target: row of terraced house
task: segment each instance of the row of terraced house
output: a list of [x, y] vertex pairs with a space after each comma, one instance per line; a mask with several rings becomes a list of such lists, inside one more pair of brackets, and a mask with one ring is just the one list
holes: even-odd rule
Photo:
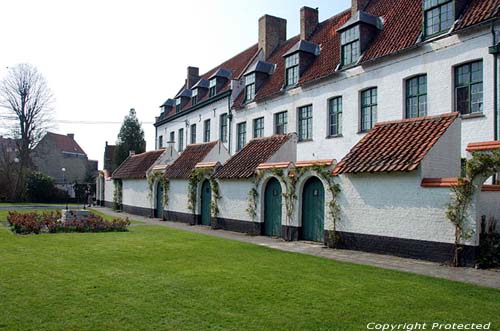
[[[178, 93], [164, 102], [154, 125], [156, 129], [156, 150], [131, 156], [112, 173], [104, 170], [98, 180], [98, 200], [107, 207], [118, 203], [124, 211], [221, 229], [282, 237], [288, 240], [305, 240], [329, 243], [334, 240], [336, 247], [443, 261], [450, 259], [455, 241], [455, 226], [445, 217], [452, 195], [452, 187], [458, 185], [464, 162], [474, 152], [485, 152], [500, 148], [498, 108], [498, 61], [500, 29], [500, 0], [352, 0], [351, 8], [319, 23], [317, 9], [303, 7], [300, 11], [300, 35], [287, 39], [286, 19], [265, 15], [258, 20], [258, 43], [203, 74], [196, 67], [188, 67], [186, 80]], [[477, 252], [481, 220], [493, 221], [500, 219], [500, 186], [494, 174], [481, 184], [469, 208], [468, 223], [472, 235], [462, 240], [465, 261], [472, 261]]]

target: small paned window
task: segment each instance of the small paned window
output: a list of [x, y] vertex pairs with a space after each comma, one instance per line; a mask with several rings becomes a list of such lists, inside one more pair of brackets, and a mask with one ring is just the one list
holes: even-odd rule
[[298, 140], [303, 141], [312, 140], [312, 104], [307, 106], [301, 107], [298, 110]]
[[341, 33], [341, 60], [343, 66], [348, 66], [356, 63], [360, 56], [360, 34], [359, 25], [351, 28]]
[[214, 78], [209, 81], [209, 97], [211, 97], [215, 96], [217, 91], [216, 90], [216, 85], [217, 81], [216, 78]]
[[406, 118], [414, 118], [418, 117], [427, 116], [427, 75], [421, 75], [416, 77], [406, 80]]
[[223, 142], [227, 142], [228, 134], [228, 116], [227, 114], [224, 114], [220, 115], [220, 140]]
[[245, 77], [245, 101], [248, 102], [253, 100], [255, 96], [255, 74], [251, 74], [246, 76]]
[[328, 100], [328, 112], [329, 130], [328, 135], [331, 137], [338, 136], [342, 134], [342, 97], [336, 97]]
[[196, 124], [192, 124], [190, 128], [191, 138], [191, 139], [190, 143], [192, 144], [196, 144]]
[[286, 70], [285, 75], [286, 75], [285, 80], [286, 86], [293, 86], [297, 84], [299, 79], [299, 55], [300, 54], [296, 53], [285, 58], [285, 66]]
[[239, 151], [245, 146], [246, 142], [246, 122], [242, 122], [237, 124], [237, 151]]
[[424, 0], [424, 32], [425, 36], [430, 36], [445, 32], [449, 30], [453, 24], [455, 18], [453, 13], [454, 9], [453, 0]]
[[264, 117], [259, 117], [261, 118], [254, 119], [253, 122], [253, 137], [256, 138], [263, 137], [264, 135]]
[[178, 151], [181, 152], [183, 151], [184, 147], [184, 128], [183, 130], [182, 128], [178, 130]]
[[283, 111], [275, 114], [275, 134], [286, 134], [287, 132], [287, 126], [288, 122], [287, 115], [287, 111]]
[[479, 113], [483, 111], [483, 65], [482, 61], [476, 61], [455, 67], [455, 102], [456, 110], [462, 114]]
[[210, 133], [211, 127], [210, 129], [211, 124], [210, 119], [208, 119], [204, 121], [204, 128], [203, 141], [205, 142], [209, 142], [211, 138], [211, 131]]
[[192, 104], [193, 106], [197, 104], [198, 102], [198, 90], [197, 88], [192, 91]]
[[360, 127], [362, 132], [368, 131], [373, 127], [376, 122], [377, 116], [377, 88], [371, 88], [361, 92], [361, 120]]

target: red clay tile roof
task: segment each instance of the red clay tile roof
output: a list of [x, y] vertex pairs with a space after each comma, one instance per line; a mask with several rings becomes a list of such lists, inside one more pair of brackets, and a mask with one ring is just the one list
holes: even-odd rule
[[62, 152], [73, 153], [83, 154], [87, 155], [84, 151], [78, 144], [75, 140], [66, 135], [63, 135], [50, 132], [47, 132], [46, 136], [42, 139], [49, 139], [53, 141], [55, 145], [56, 148]]
[[494, 184], [495, 185], [488, 184], [484, 184], [482, 187], [482, 191], [496, 192], [500, 192], [500, 185]]
[[[422, 28], [422, 0], [371, 0], [365, 11], [376, 16], [382, 17], [384, 24], [383, 30], [379, 32], [375, 38], [364, 52], [360, 60], [361, 64], [414, 47], [417, 47]], [[320, 23], [309, 40], [319, 45], [321, 50], [319, 55], [300, 77], [299, 85], [303, 85], [333, 74], [337, 71], [340, 60], [340, 45], [338, 29], [352, 16], [350, 10], [346, 10]], [[288, 40], [276, 50], [267, 61], [276, 64], [276, 71], [267, 79], [256, 93], [254, 100], [257, 101], [281, 94], [284, 81], [284, 60], [282, 56], [299, 40], [299, 36], [294, 36]], [[499, 4], [500, 0], [472, 0], [465, 8], [453, 32], [460, 30], [485, 21], [500, 16]], [[239, 108], [243, 106], [244, 101], [243, 92], [235, 98], [234, 107]]]
[[500, 149], [500, 139], [496, 141], [479, 142], [469, 143], [466, 148], [466, 151], [470, 152], [479, 151], [485, 151], [489, 150]]
[[147, 171], [161, 155], [164, 151], [164, 149], [158, 149], [160, 150], [151, 151], [131, 156], [130, 156], [114, 171], [112, 175], [113, 179], [137, 179], [146, 178], [146, 173]]
[[225, 165], [218, 170], [215, 175], [216, 178], [232, 179], [239, 178], [248, 178], [252, 176], [259, 165], [267, 161], [293, 136], [289, 134], [287, 135], [274, 135], [269, 137], [257, 138], [253, 139], [242, 149], [228, 160]]
[[[239, 78], [244, 72], [244, 71], [255, 57], [258, 52], [258, 45], [256, 44], [238, 54], [202, 75], [200, 78], [208, 80], [211, 75], [215, 73], [218, 69], [222, 68], [230, 70], [232, 73], [232, 78], [235, 79]], [[227, 81], [217, 93], [218, 94], [224, 93], [230, 89], [230, 81]], [[162, 118], [168, 118], [176, 113], [175, 106], [167, 113]], [[192, 106], [192, 100], [190, 99], [188, 103], [181, 109], [181, 112], [188, 109]], [[199, 103], [208, 99], [209, 97], [208, 91], [205, 96], [197, 101]], [[184, 84], [181, 90], [185, 88]]]
[[409, 171], [415, 170], [428, 152], [455, 120], [458, 116], [458, 113], [450, 113], [437, 116], [377, 123], [350, 151], [335, 167], [332, 174], [374, 172]]
[[214, 141], [208, 143], [188, 145], [184, 151], [180, 155], [166, 170], [164, 176], [168, 178], [172, 178], [187, 179], [195, 168], [198, 163], [202, 162], [207, 155], [218, 143], [218, 141]]
[[422, 187], [430, 188], [439, 187], [446, 187], [459, 186], [460, 184], [459, 178], [454, 177], [456, 178], [426, 178], [422, 179], [421, 184]]
[[463, 16], [460, 20], [455, 26], [455, 30], [460, 30], [467, 27], [498, 17], [500, 13], [499, 2], [498, 0], [471, 0], [465, 9]]

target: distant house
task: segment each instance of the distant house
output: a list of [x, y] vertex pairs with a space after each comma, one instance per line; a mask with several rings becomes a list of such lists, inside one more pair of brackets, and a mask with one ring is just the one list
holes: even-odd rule
[[106, 140], [105, 151], [104, 149], [103, 169], [108, 170], [112, 174], [115, 169], [114, 154], [116, 147], [116, 145], [109, 145], [107, 141]]
[[48, 132], [35, 147], [32, 154], [32, 159], [36, 170], [54, 178], [56, 184], [60, 185], [64, 183], [84, 183], [89, 174], [97, 173], [97, 161], [89, 161], [86, 153], [74, 139], [74, 134], [64, 135]]
[[2, 136], [0, 136], [0, 162], [6, 161], [13, 162], [16, 156], [17, 156], [18, 148], [16, 139], [9, 138], [5, 138]]

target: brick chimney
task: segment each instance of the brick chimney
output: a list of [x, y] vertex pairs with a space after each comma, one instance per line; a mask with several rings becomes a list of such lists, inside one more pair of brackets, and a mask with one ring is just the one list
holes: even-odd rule
[[73, 141], [74, 139], [74, 133], [68, 133], [67, 136], [68, 137], [72, 139]]
[[187, 66], [187, 76], [186, 85], [189, 90], [200, 78], [199, 73], [199, 68], [197, 67], [193, 67], [189, 66], [188, 68]]
[[318, 8], [315, 9], [305, 6], [300, 9], [300, 39], [307, 40], [312, 34], [315, 30], [317, 26], [319, 21], [318, 14]]
[[357, 12], [358, 11], [364, 11], [366, 8], [370, 0], [351, 0], [351, 16], [354, 16]]
[[282, 43], [286, 40], [286, 28], [287, 22], [285, 19], [269, 15], [264, 15], [259, 19], [258, 26], [259, 34], [258, 39], [258, 43], [259, 49], [262, 49], [264, 54], [264, 58], [268, 59], [274, 50]]

